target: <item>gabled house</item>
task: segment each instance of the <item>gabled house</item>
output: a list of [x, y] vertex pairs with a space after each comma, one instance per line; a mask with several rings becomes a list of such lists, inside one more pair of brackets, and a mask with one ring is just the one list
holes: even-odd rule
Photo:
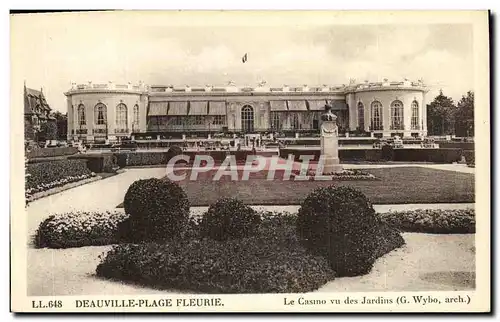
[[37, 90], [25, 87], [27, 86], [24, 83], [24, 111], [25, 133], [25, 140], [34, 140], [36, 137], [36, 133], [40, 131], [40, 125], [48, 121], [55, 121], [54, 117], [50, 116], [51, 109], [47, 102], [42, 90]]

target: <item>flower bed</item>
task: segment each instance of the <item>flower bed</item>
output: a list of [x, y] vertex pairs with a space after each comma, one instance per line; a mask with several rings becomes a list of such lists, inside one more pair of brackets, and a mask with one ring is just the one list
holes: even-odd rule
[[72, 212], [52, 215], [43, 221], [40, 225], [34, 238], [34, 243], [36, 247], [63, 248], [115, 244], [119, 242], [118, 225], [125, 220], [129, 216], [119, 212], [107, 212], [102, 213], [98, 212]]
[[32, 194], [44, 191], [70, 183], [89, 178], [96, 175], [88, 169], [85, 161], [81, 160], [60, 160], [57, 161], [41, 163], [27, 164], [26, 169], [26, 173], [29, 174], [26, 181], [25, 191], [29, 194]]
[[423, 210], [418, 210], [399, 212], [380, 213], [380, 218], [391, 226], [405, 232], [437, 233], [440, 234], [452, 234], [475, 233], [475, 213], [474, 209], [456, 210]]
[[[98, 240], [100, 245], [104, 245], [103, 241], [107, 240], [109, 244], [115, 244], [121, 240], [118, 224], [126, 220], [129, 216], [117, 211], [104, 213], [94, 212], [82, 212], [59, 214], [53, 215], [40, 224], [39, 230], [41, 239], [47, 242], [35, 244], [39, 247], [59, 248], [72, 247], [79, 247], [95, 245], [94, 240]], [[418, 210], [381, 213], [377, 214], [382, 221], [401, 231], [408, 232], [437, 233], [475, 233], [475, 209], [457, 210], [428, 210]], [[260, 226], [261, 236], [267, 236], [272, 239], [278, 240], [279, 231], [286, 231], [289, 238], [295, 238], [295, 228], [296, 214], [276, 212], [261, 212], [262, 223]], [[191, 218], [189, 231], [184, 236], [196, 239], [200, 238], [199, 218]], [[67, 227], [64, 233], [55, 230], [56, 226], [45, 222], [54, 220]], [[91, 230], [81, 230], [88, 222], [93, 222]], [[61, 239], [66, 237], [66, 241], [62, 243]], [[51, 240], [58, 241], [54, 245]], [[72, 236], [79, 236], [75, 240]], [[105, 235], [96, 235], [100, 232]]]
[[[374, 175], [364, 171], [356, 169], [352, 169], [354, 170], [344, 170], [340, 172], [328, 173], [323, 173], [322, 176], [331, 176], [333, 181], [334, 180], [340, 180], [344, 181], [353, 180], [379, 180]], [[314, 180], [316, 175], [316, 171], [308, 171], [307, 175], [311, 177], [310, 180]]]

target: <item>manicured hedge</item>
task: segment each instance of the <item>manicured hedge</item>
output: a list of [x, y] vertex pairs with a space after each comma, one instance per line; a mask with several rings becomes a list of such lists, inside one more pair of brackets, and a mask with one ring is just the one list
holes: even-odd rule
[[98, 276], [137, 283], [163, 289], [174, 289], [208, 293], [300, 293], [314, 291], [329, 281], [334, 280], [335, 275], [324, 258], [312, 255], [304, 249], [293, 235], [293, 226], [284, 224], [286, 219], [279, 218], [277, 223], [273, 223], [273, 219], [269, 218], [263, 221], [260, 234], [249, 238], [237, 239], [221, 242], [210, 239], [189, 239], [163, 244], [117, 245], [101, 261], [96, 270]]
[[465, 150], [467, 151], [463, 151], [463, 155], [464, 155], [467, 165], [473, 167], [475, 166], [475, 151], [473, 150]]
[[433, 233], [444, 234], [456, 234], [475, 233], [475, 213], [474, 209], [456, 210], [421, 210], [383, 213], [379, 215], [382, 220], [391, 226], [405, 232]]
[[75, 147], [57, 147], [53, 148], [45, 148], [33, 149], [32, 151], [28, 152], [26, 156], [30, 159], [34, 158], [53, 157], [76, 154], [79, 150]]
[[168, 163], [169, 157], [168, 152], [137, 152], [133, 153], [125, 153], [128, 157], [127, 166], [132, 166], [153, 165], [160, 165]]
[[120, 239], [118, 233], [118, 225], [129, 217], [123, 213], [117, 212], [82, 212], [78, 211], [53, 215], [44, 220], [40, 225], [34, 237], [34, 243], [35, 247], [42, 248], [46, 247], [53, 248], [65, 248], [112, 244], [119, 243]]
[[[424, 162], [447, 163], [459, 162], [461, 159], [462, 151], [459, 149], [393, 149], [393, 160], [384, 160], [382, 149], [341, 149], [339, 152], [339, 157], [341, 161], [368, 161], [375, 162], [388, 161], [411, 162]], [[314, 157], [313, 161], [319, 161], [320, 149], [312, 149], [308, 150], [288, 148], [285, 148], [280, 150], [280, 157], [287, 158], [289, 154], [293, 154], [296, 161], [300, 161], [300, 155], [313, 155]]]
[[68, 159], [75, 160], [85, 160], [89, 169], [93, 172], [98, 173], [113, 173], [118, 167], [118, 162], [117, 158], [114, 154], [110, 153], [98, 153], [96, 154], [81, 154], [69, 157]]
[[[114, 153], [118, 157], [117, 161], [120, 165], [121, 168], [124, 163], [128, 166], [163, 165], [166, 165], [171, 158], [176, 155], [176, 153], [170, 152], [150, 151], [152, 152], [126, 152]], [[227, 155], [234, 155], [238, 163], [246, 162], [248, 155], [253, 155], [252, 151], [216, 151], [185, 151], [180, 154], [188, 156], [191, 164], [197, 155], [210, 155], [216, 163], [220, 164], [226, 159]], [[256, 155], [265, 156], [277, 155], [273, 152], [260, 152]], [[183, 162], [180, 161], [175, 164], [180, 164]]]
[[30, 175], [27, 180], [25, 189], [31, 193], [34, 193], [43, 191], [69, 183], [92, 177], [92, 171], [87, 166], [86, 160], [59, 160], [57, 161], [47, 162], [41, 163], [27, 164], [26, 171]]

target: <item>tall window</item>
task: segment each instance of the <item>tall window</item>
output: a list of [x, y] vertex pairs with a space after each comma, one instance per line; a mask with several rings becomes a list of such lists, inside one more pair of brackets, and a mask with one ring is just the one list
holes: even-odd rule
[[205, 117], [202, 115], [194, 115], [196, 116], [192, 116], [191, 122], [193, 122], [190, 124], [197, 125], [203, 125], [204, 123]]
[[319, 113], [315, 113], [313, 114], [312, 125], [313, 123], [312, 127], [314, 130], [318, 130], [319, 128], [319, 123], [320, 115]]
[[95, 106], [94, 115], [94, 119], [96, 120], [96, 124], [101, 125], [106, 124], [107, 120], [107, 115], [106, 111], [107, 109], [105, 105], [101, 103], [99, 103]]
[[241, 114], [241, 118], [242, 130], [245, 132], [253, 132], [254, 128], [254, 112], [252, 107], [248, 105], [245, 105], [242, 109]]
[[397, 100], [391, 103], [391, 130], [404, 130], [403, 111], [403, 104], [401, 101]]
[[359, 102], [358, 105], [358, 126], [361, 131], [363, 131], [365, 127], [364, 116], [364, 106], [362, 102]]
[[281, 121], [279, 112], [271, 112], [271, 127], [273, 130], [277, 130], [281, 129]]
[[297, 113], [293, 113], [292, 115], [291, 113], [291, 129], [299, 129], [299, 118]]
[[225, 125], [226, 121], [226, 116], [224, 115], [215, 115], [212, 122], [213, 125]]
[[133, 123], [135, 127], [139, 126], [139, 106], [136, 104], [133, 109]]
[[125, 104], [121, 103], [116, 107], [116, 127], [119, 129], [126, 129], [127, 127], [127, 107]]
[[85, 108], [86, 107], [82, 104], [81, 103], [78, 107], [77, 111], [78, 115], [78, 124], [81, 125], [86, 125]]
[[378, 101], [373, 101], [371, 105], [371, 124], [372, 130], [383, 130], [383, 117], [382, 104]]
[[413, 101], [411, 105], [412, 116], [411, 117], [411, 129], [414, 130], [419, 130], [419, 108], [418, 103], [417, 101]]
[[185, 118], [180, 116], [173, 116], [171, 119], [172, 125], [179, 126], [185, 125], [187, 123]]

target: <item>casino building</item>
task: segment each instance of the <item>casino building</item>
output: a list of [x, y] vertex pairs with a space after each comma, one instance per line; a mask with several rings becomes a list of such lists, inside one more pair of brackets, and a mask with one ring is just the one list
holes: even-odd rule
[[339, 133], [349, 135], [360, 134], [381, 137], [397, 135], [407, 137], [421, 137], [427, 135], [425, 94], [427, 90], [422, 81], [414, 82], [406, 80], [398, 82], [389, 81], [356, 83], [352, 82], [348, 85], [312, 87], [306, 86], [294, 87], [285, 85], [281, 87], [270, 87], [264, 82], [255, 87], [238, 87], [233, 83], [220, 87], [210, 86], [200, 87], [161, 85], [148, 86], [143, 83], [137, 85], [127, 84], [75, 84], [66, 92], [68, 112], [68, 140], [80, 140], [91, 142], [106, 140], [119, 141], [125, 137], [137, 137], [159, 140], [192, 137], [209, 137], [216, 134], [248, 134], [279, 133], [288, 137], [317, 136], [320, 128], [320, 117], [326, 103], [330, 104], [338, 119]]

